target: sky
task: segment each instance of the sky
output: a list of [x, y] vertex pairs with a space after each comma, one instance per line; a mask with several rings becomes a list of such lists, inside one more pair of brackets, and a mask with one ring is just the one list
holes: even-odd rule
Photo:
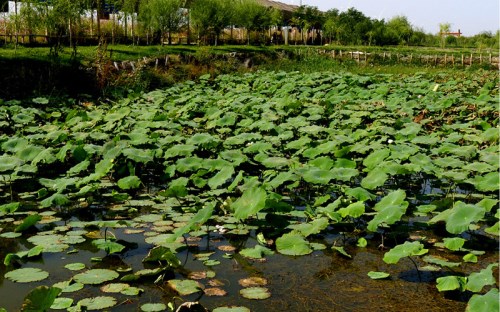
[[[466, 36], [471, 36], [484, 31], [490, 31], [493, 33], [500, 29], [500, 0], [402, 0], [302, 0], [303, 5], [315, 6], [324, 11], [334, 8], [344, 11], [351, 7], [363, 12], [366, 16], [377, 19], [385, 19], [386, 21], [395, 16], [400, 15], [405, 15], [414, 27], [422, 28], [425, 32], [434, 34], [439, 32], [439, 23], [450, 23], [452, 31], [458, 31], [458, 29]], [[300, 0], [278, 0], [281, 2], [292, 4], [300, 5]]]

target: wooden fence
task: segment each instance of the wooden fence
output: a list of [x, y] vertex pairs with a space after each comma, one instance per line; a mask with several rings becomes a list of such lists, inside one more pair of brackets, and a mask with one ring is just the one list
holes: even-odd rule
[[484, 66], [490, 66], [496, 68], [500, 68], [500, 57], [491, 53], [462, 53], [458, 52], [450, 53], [423, 54], [413, 53], [383, 52], [344, 51], [342, 50], [320, 50], [317, 52], [322, 55], [327, 55], [334, 59], [338, 59], [343, 60], [350, 59], [362, 64], [382, 64], [386, 63], [407, 64], [414, 64], [432, 66], [449, 66], [454, 67], [459, 66], [463, 67], [475, 65]]

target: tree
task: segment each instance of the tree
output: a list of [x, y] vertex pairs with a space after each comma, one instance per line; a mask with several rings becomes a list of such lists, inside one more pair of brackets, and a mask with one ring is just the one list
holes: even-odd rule
[[250, 45], [250, 32], [265, 29], [269, 27], [273, 24], [273, 10], [265, 7], [261, 5], [254, 0], [241, 0], [236, 7], [236, 14], [234, 15], [235, 19], [234, 18], [235, 23], [246, 28], [247, 32], [247, 44]]
[[146, 27], [153, 31], [159, 31], [161, 34], [161, 44], [164, 45], [165, 34], [167, 34], [168, 44], [172, 44], [172, 33], [178, 31], [181, 25], [182, 17], [181, 7], [182, 3], [181, 0], [148, 0], [146, 1], [142, 1], [140, 7], [140, 17]]
[[349, 8], [348, 10], [339, 14], [339, 20], [340, 26], [342, 30], [342, 35], [340, 39], [342, 43], [347, 44], [360, 44], [368, 42], [368, 33], [371, 29], [372, 25], [371, 20], [367, 17], [361, 12], [353, 8]]
[[449, 23], [440, 23], [439, 25], [440, 31], [439, 33], [441, 41], [441, 47], [443, 48], [445, 47], [447, 32], [448, 34], [451, 30], [451, 24]]
[[210, 35], [214, 35], [214, 44], [217, 45], [219, 35], [221, 34], [225, 27], [226, 27], [230, 24], [234, 11], [234, 7], [233, 2], [225, 0], [196, 0], [191, 7], [191, 16], [200, 36]]
[[397, 44], [408, 44], [413, 33], [413, 29], [406, 16], [399, 15], [401, 16], [396, 16], [392, 18], [387, 22], [386, 27], [388, 32]]
[[[324, 18], [323, 13], [319, 11], [317, 7], [307, 6], [300, 6], [294, 13], [292, 20], [293, 24], [299, 27], [301, 31], [301, 36], [304, 44], [307, 44], [309, 33], [312, 30], [318, 33], [322, 26], [324, 22]], [[314, 43], [315, 39], [315, 33], [313, 33], [312, 40]]]

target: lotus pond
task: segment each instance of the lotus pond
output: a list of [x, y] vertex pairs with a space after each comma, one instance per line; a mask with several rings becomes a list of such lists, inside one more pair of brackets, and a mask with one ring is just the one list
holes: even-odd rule
[[56, 102], [46, 98], [34, 98], [32, 102], [6, 101], [0, 105], [0, 259], [0, 307], [8, 311], [68, 310], [171, 311], [184, 302], [195, 301], [214, 311], [498, 311], [499, 159], [498, 72], [474, 71], [457, 74], [359, 75], [347, 73], [289, 73], [259, 72], [240, 75], [202, 76], [199, 80], [109, 103]]

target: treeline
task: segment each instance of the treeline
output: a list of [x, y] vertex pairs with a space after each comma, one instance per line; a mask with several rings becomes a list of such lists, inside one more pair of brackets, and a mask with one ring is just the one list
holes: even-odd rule
[[[273, 44], [301, 44], [376, 45], [380, 46], [393, 45], [456, 47], [471, 47], [481, 49], [499, 49], [499, 33], [486, 32], [470, 37], [459, 37], [426, 33], [422, 29], [410, 24], [406, 16], [396, 16], [388, 20], [373, 19], [353, 8], [341, 12], [336, 8], [323, 13], [315, 7], [303, 6], [290, 10], [291, 6], [280, 7], [266, 6], [270, 3], [262, 0], [63, 0], [18, 0], [13, 12], [0, 19], [0, 35], [4, 35], [4, 42], [29, 43], [45, 42], [54, 47], [64, 43], [73, 46], [77, 44], [93, 43], [102, 38], [108, 38], [112, 42], [147, 44], [198, 43], [215, 45], [220, 43]], [[435, 25], [440, 28], [440, 33], [450, 32], [450, 24]], [[0, 0], [0, 11], [6, 11], [7, 0]]]

